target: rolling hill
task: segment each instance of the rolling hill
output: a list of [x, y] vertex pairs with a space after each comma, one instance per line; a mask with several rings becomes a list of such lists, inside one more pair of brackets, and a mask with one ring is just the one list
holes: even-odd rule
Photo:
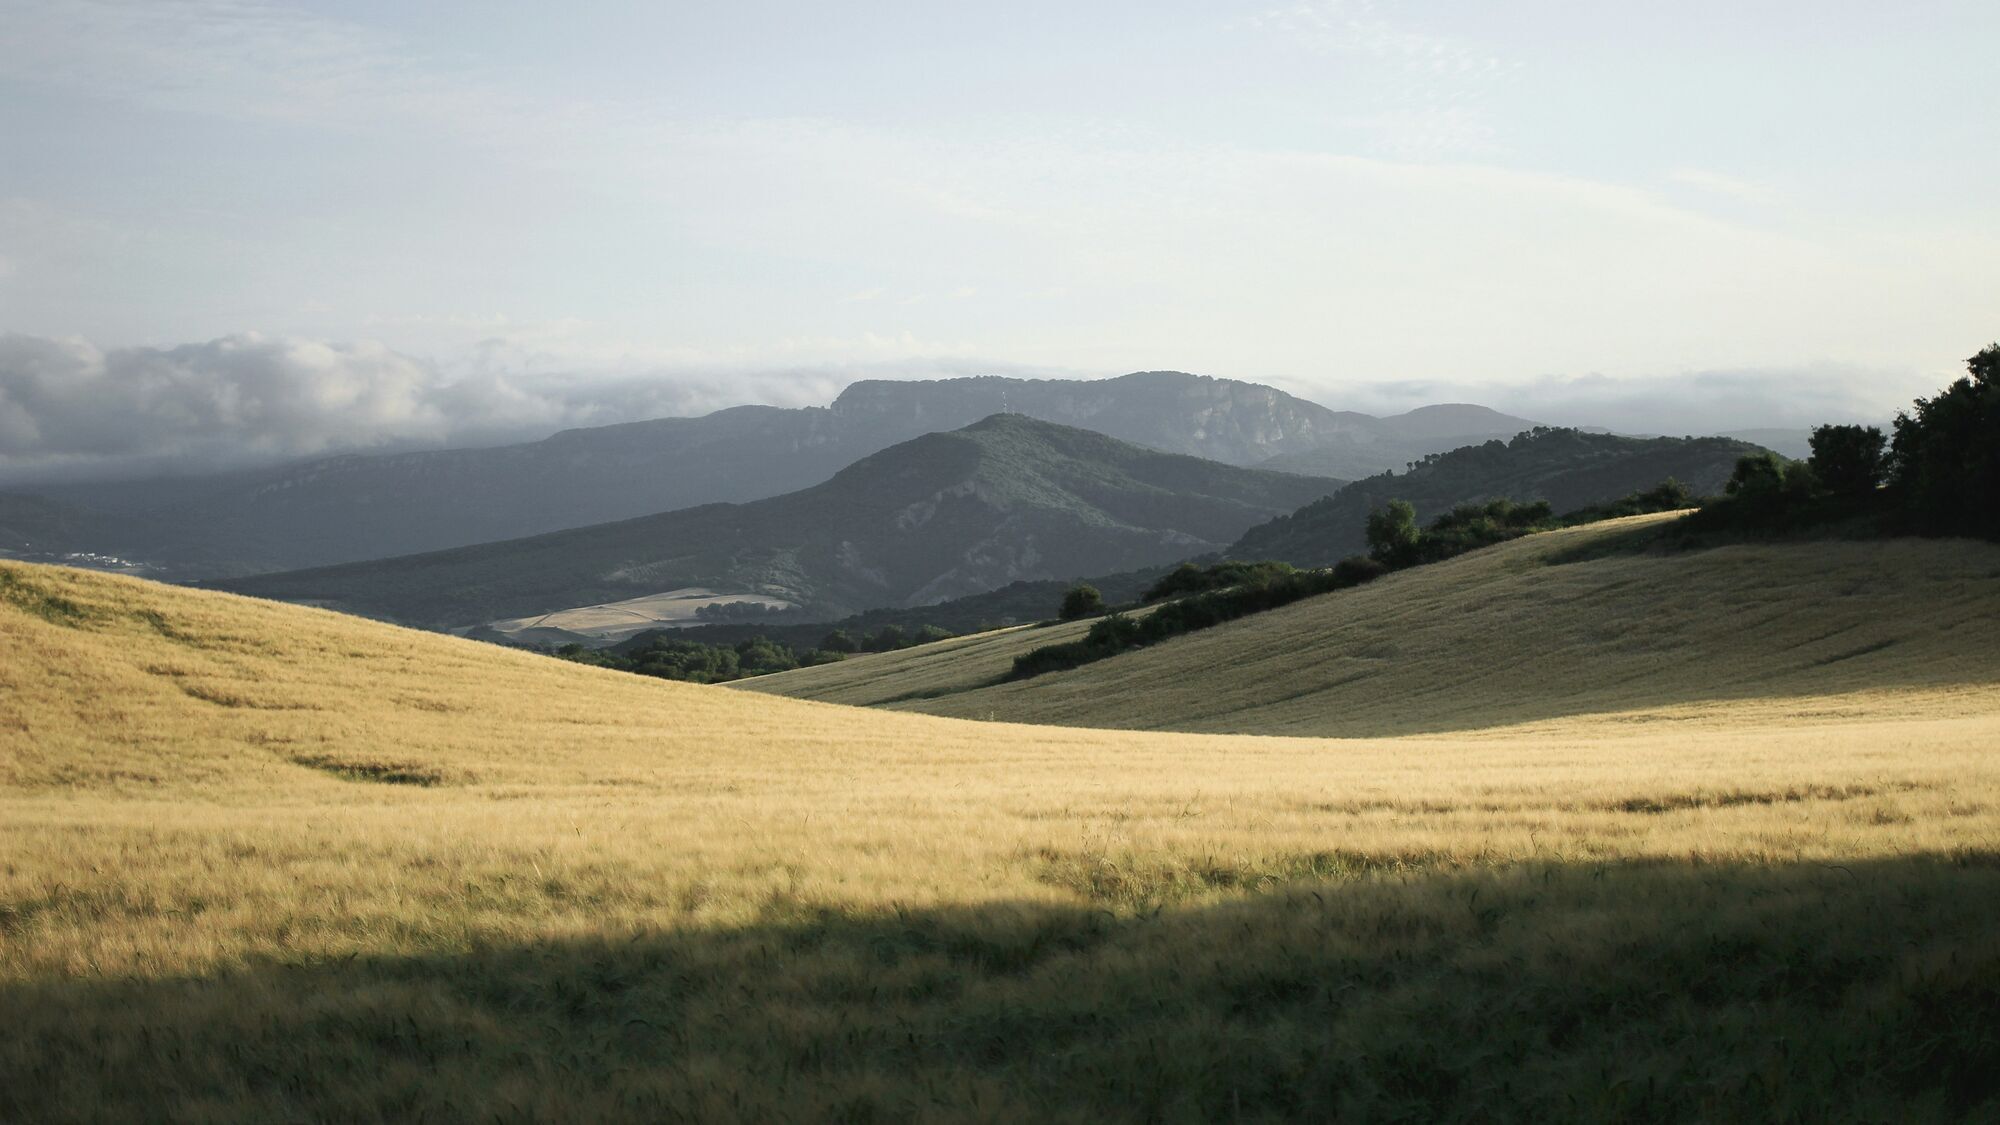
[[[1845, 713], [1835, 699], [1917, 687], [1986, 699], [2000, 675], [2000, 546], [1958, 539], [1756, 544], [1677, 554], [1612, 553], [1576, 563], [1551, 561], [1669, 515], [1622, 520], [1537, 535], [1226, 624], [1073, 670], [1000, 684], [1018, 653], [1080, 634], [1086, 623], [1005, 631], [739, 682], [739, 689], [972, 718], [1095, 727], [1344, 737], [1412, 734], [1534, 724], [1597, 711], [1690, 716], [1771, 708], [1776, 715]], [[1903, 706], [1870, 699], [1867, 708]]]
[[1422, 523], [1458, 504], [1502, 497], [1518, 501], [1547, 500], [1559, 514], [1653, 487], [1672, 476], [1698, 495], [1720, 494], [1738, 458], [1761, 448], [1727, 438], [1634, 438], [1564, 429], [1538, 428], [1504, 441], [1494, 440], [1426, 457], [1403, 473], [1387, 473], [1354, 482], [1294, 512], [1247, 531], [1226, 553], [1239, 559], [1276, 559], [1302, 566], [1325, 566], [1366, 549], [1365, 526], [1369, 512], [1399, 498], [1413, 504]]
[[1467, 442], [1456, 428], [1512, 433], [1528, 424], [1472, 406], [1427, 408], [1389, 419], [1331, 410], [1263, 385], [1176, 372], [1144, 372], [1098, 381], [979, 377], [932, 381], [861, 381], [847, 387], [828, 408], [735, 407], [698, 418], [671, 418], [565, 431], [540, 441], [490, 448], [338, 456], [270, 469], [175, 480], [54, 485], [41, 490], [57, 502], [118, 514], [117, 520], [91, 530], [76, 547], [143, 559], [175, 577], [222, 577], [357, 561], [532, 535], [718, 502], [746, 502], [808, 488], [865, 456], [927, 433], [959, 429], [994, 413], [1012, 413], [1097, 431], [1145, 447], [1246, 466], [1288, 455], [1333, 449], [1331, 461], [1352, 470], [1333, 474], [1311, 464], [1271, 464], [1278, 471], [1349, 478]]
[[1250, 526], [1336, 487], [1338, 482], [1236, 467], [1133, 446], [1101, 435], [1012, 415], [996, 415], [959, 431], [925, 435], [862, 460], [815, 488], [743, 505], [715, 505], [519, 540], [374, 562], [232, 580], [224, 588], [266, 597], [317, 603], [433, 628], [465, 626], [692, 587], [783, 598], [833, 617], [877, 606], [914, 605], [985, 591], [1021, 580], [1128, 570], [1214, 551]]
[[[1990, 1032], [1999, 997], [2000, 691], [1988, 622], [1994, 548], [1943, 542], [1882, 544], [1869, 569], [1793, 566], [1829, 602], [1873, 606], [1894, 638], [1815, 607], [1803, 625], [1779, 615], [1767, 560], [1711, 552], [1639, 574], [1600, 562], [1553, 569], [1498, 552], [1350, 592], [1400, 601], [1417, 633], [1367, 642], [1424, 654], [1430, 689], [1405, 706], [1448, 718], [1544, 716], [1532, 726], [1391, 739], [1231, 737], [972, 723], [648, 680], [328, 612], [73, 570], [0, 562], [0, 1101], [3, 1120], [1127, 1120], [1484, 1118], [1498, 1089], [1523, 1118], [1971, 1121], [1999, 1110]], [[1516, 588], [1480, 568], [1575, 576], [1523, 620], [1524, 660], [1674, 639], [1660, 590], [1698, 584], [1714, 642], [1744, 658], [1722, 697], [1672, 659], [1594, 681], [1595, 700], [1550, 677], [1495, 676], [1493, 653], [1436, 631]], [[1290, 665], [1267, 658], [1310, 631], [1290, 626], [1229, 652], [1291, 685], [1336, 672], [1317, 651]], [[1245, 680], [1187, 661], [1161, 704], [1191, 693], [1227, 704]], [[1393, 727], [1395, 699], [1321, 696]], [[1392, 614], [1316, 608], [1310, 626]]]

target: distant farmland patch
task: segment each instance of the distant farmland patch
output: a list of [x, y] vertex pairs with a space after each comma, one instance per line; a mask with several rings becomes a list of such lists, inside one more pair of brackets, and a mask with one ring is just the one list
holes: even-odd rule
[[730, 606], [759, 606], [767, 612], [783, 612], [799, 608], [794, 602], [761, 594], [723, 592], [703, 587], [687, 587], [639, 597], [492, 622], [482, 628], [519, 643], [557, 644], [575, 642], [598, 645], [615, 643], [651, 629], [683, 627], [696, 624], [702, 610]]

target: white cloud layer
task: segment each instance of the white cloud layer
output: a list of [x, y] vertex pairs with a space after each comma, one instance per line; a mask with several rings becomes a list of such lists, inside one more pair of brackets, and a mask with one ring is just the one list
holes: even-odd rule
[[[38, 481], [195, 472], [259, 465], [338, 452], [481, 445], [540, 438], [560, 429], [702, 413], [749, 402], [786, 406], [826, 405], [849, 383], [864, 378], [943, 378], [980, 374], [1079, 377], [1079, 373], [954, 358], [894, 358], [917, 341], [814, 341], [800, 344], [802, 354], [851, 351], [854, 362], [755, 366], [756, 359], [623, 356], [623, 365], [577, 371], [552, 368], [556, 358], [496, 337], [446, 365], [403, 353], [376, 342], [341, 343], [248, 333], [171, 347], [101, 348], [81, 339], [0, 334], [0, 486], [30, 486]], [[1391, 414], [1438, 402], [1475, 402], [1538, 421], [1639, 433], [1711, 433], [1766, 427], [1801, 428], [1828, 421], [1886, 422], [1895, 408], [1939, 385], [1926, 375], [1822, 364], [1807, 367], [1688, 372], [1652, 377], [1551, 377], [1508, 383], [1425, 380], [1331, 385], [1275, 379], [1290, 392], [1334, 408]]]
[[[140, 347], [101, 349], [84, 340], [0, 334], [0, 483], [231, 468], [341, 451], [487, 444], [538, 438], [563, 428], [692, 414], [755, 401], [785, 406], [825, 404], [858, 375], [828, 367], [749, 371], [713, 366], [700, 370], [567, 374], [534, 371], [530, 360], [499, 346], [448, 369], [371, 342], [345, 344], [248, 333], [169, 348]], [[995, 367], [945, 361], [872, 365], [872, 373], [921, 378], [995, 371]]]
[[1624, 433], [1684, 435], [1771, 428], [1803, 430], [1819, 424], [1856, 422], [1884, 425], [1916, 396], [1932, 394], [1940, 384], [1921, 375], [1857, 369], [1846, 365], [1821, 364], [1801, 367], [1698, 371], [1645, 377], [1615, 377], [1599, 374], [1570, 377], [1548, 377], [1504, 385], [1425, 381], [1374, 384], [1351, 389], [1351, 407], [1387, 414], [1443, 401], [1473, 401], [1507, 413], [1558, 425], [1601, 427]]

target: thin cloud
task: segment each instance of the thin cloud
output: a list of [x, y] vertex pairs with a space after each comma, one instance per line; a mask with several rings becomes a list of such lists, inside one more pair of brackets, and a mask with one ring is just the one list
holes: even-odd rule
[[1758, 205], [1772, 205], [1783, 201], [1782, 193], [1770, 186], [1716, 172], [1695, 168], [1682, 167], [1669, 171], [1669, 179], [1704, 192]]
[[1438, 401], [1473, 401], [1508, 413], [1560, 425], [1597, 426], [1628, 433], [1709, 434], [1761, 428], [1802, 429], [1825, 423], [1885, 423], [1914, 396], [1931, 390], [1921, 373], [1866, 370], [1837, 363], [1796, 367], [1709, 370], [1640, 377], [1615, 377], [1599, 374], [1547, 377], [1505, 385], [1437, 381], [1378, 383], [1347, 388], [1347, 397], [1361, 409], [1390, 414]]

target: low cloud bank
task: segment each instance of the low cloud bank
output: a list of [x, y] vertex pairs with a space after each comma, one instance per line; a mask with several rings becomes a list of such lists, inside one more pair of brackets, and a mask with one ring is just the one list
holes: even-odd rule
[[[100, 348], [86, 341], [0, 333], [0, 485], [196, 472], [252, 466], [329, 453], [479, 445], [538, 439], [563, 428], [696, 414], [739, 404], [824, 405], [861, 373], [826, 369], [572, 374], [517, 370], [481, 354], [450, 368], [373, 343], [346, 343], [246, 334], [172, 347]], [[896, 373], [907, 376], [969, 373], [924, 367]]]
[[1353, 388], [1352, 408], [1389, 414], [1440, 401], [1476, 402], [1507, 413], [1555, 424], [1602, 427], [1622, 433], [1696, 435], [1765, 428], [1802, 429], [1829, 422], [1884, 424], [1917, 395], [1933, 393], [1944, 382], [1909, 373], [1884, 373], [1831, 364], [1804, 367], [1701, 371], [1654, 377], [1613, 377], [1597, 374], [1575, 377], [1548, 377], [1523, 383], [1499, 385], [1433, 381], [1374, 384]]
[[[554, 372], [552, 357], [526, 356], [496, 343], [445, 366], [371, 342], [341, 343], [251, 333], [173, 347], [100, 348], [86, 341], [0, 333], [0, 487], [51, 481], [182, 474], [261, 465], [331, 453], [497, 444], [539, 438], [564, 428], [698, 414], [738, 404], [825, 405], [850, 382], [863, 378], [937, 378], [976, 374], [1057, 374], [966, 360], [888, 361], [764, 370], [653, 370], [587, 374]], [[1695, 372], [1656, 378], [1549, 378], [1517, 384], [1423, 381], [1290, 388], [1330, 407], [1389, 414], [1437, 402], [1473, 402], [1554, 424], [1600, 426], [1628, 433], [1714, 433], [1757, 428], [1803, 428], [1826, 421], [1886, 422], [1897, 408], [1943, 384], [1937, 379], [1825, 365], [1801, 368]]]

